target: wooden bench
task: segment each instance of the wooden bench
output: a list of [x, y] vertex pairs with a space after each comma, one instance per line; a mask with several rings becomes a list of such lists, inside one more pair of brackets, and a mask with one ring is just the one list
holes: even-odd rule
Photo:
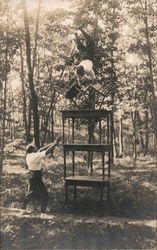
[[76, 187], [79, 186], [93, 187], [97, 187], [100, 188], [100, 201], [103, 201], [103, 191], [104, 187], [107, 187], [107, 200], [111, 199], [110, 198], [110, 182], [109, 178], [105, 178], [103, 181], [102, 177], [86, 176], [70, 176], [65, 178], [65, 197], [66, 203], [68, 200], [68, 186], [74, 186], [74, 198], [76, 201]]

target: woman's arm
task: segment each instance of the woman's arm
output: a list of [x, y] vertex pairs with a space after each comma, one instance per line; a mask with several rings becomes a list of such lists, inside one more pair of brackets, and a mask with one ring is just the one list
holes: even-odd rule
[[55, 143], [50, 144], [48, 148], [46, 150], [45, 155], [47, 155], [53, 151], [60, 141], [61, 139], [61, 137], [57, 137], [57, 139], [53, 142]]
[[40, 152], [47, 150], [52, 144], [52, 143], [49, 144], [43, 147], [38, 150]]

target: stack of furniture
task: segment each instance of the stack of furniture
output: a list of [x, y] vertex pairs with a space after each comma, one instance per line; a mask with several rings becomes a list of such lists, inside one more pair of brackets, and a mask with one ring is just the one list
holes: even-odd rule
[[[113, 162], [113, 115], [112, 111], [104, 110], [66, 110], [62, 111], [63, 133], [63, 140], [64, 162], [64, 169], [65, 191], [65, 200], [68, 201], [68, 187], [73, 185], [74, 189], [74, 199], [76, 199], [77, 186], [96, 187], [100, 189], [100, 200], [103, 201], [103, 193], [105, 186], [107, 189], [107, 199], [111, 198], [110, 197], [110, 169]], [[75, 159], [76, 152], [81, 152], [85, 153], [92, 154], [96, 153], [101, 154], [101, 174], [94, 176], [93, 172], [92, 160], [91, 163], [91, 174], [83, 175], [78, 175], [76, 168], [77, 163]], [[89, 143], [90, 139], [86, 144], [85, 139], [82, 143], [77, 137], [79, 133], [77, 133], [79, 129], [78, 120], [84, 122], [84, 127], [89, 130], [89, 126], [92, 126], [97, 132], [98, 138], [96, 143], [93, 141]], [[67, 154], [68, 156], [70, 151], [72, 153], [72, 157], [70, 167], [67, 164]], [[70, 135], [66, 135], [67, 127], [71, 131]], [[67, 126], [67, 120], [69, 121]]]

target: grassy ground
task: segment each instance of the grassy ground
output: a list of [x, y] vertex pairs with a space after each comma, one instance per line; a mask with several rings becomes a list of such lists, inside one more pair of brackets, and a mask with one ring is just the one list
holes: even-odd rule
[[[99, 190], [96, 188], [78, 188], [76, 203], [73, 199], [73, 190], [69, 188], [69, 203], [65, 205], [64, 197], [63, 160], [61, 144], [55, 152], [55, 158], [47, 160], [47, 164], [43, 178], [49, 192], [50, 199], [48, 209], [48, 214], [53, 214], [55, 218], [41, 219], [39, 215], [40, 210], [36, 202], [36, 210], [31, 203], [30, 207], [37, 216], [22, 217], [14, 213], [12, 214], [3, 208], [20, 209], [27, 186], [27, 181], [28, 175], [25, 168], [24, 147], [20, 141], [17, 146], [13, 146], [12, 151], [8, 153], [4, 163], [3, 173], [1, 179], [2, 183], [1, 188], [1, 205], [3, 209], [1, 213], [1, 249], [156, 249], [157, 243], [156, 238], [157, 234], [156, 221], [156, 206], [157, 188], [156, 184], [157, 176], [155, 158], [149, 156], [145, 157], [141, 156], [137, 161], [135, 165], [130, 157], [115, 160], [115, 164], [111, 172], [111, 199], [108, 203], [105, 196], [103, 203], [99, 203]], [[84, 160], [78, 156], [77, 163], [79, 173], [87, 172], [84, 168]], [[99, 173], [98, 165], [99, 160], [96, 156], [95, 163], [95, 173]], [[68, 161], [70, 168], [70, 154]]]

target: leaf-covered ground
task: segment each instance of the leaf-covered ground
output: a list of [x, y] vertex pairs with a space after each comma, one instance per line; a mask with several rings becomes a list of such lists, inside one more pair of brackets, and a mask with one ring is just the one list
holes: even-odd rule
[[[19, 141], [7, 149], [7, 156], [4, 163], [4, 167], [1, 179], [1, 205], [3, 208], [1, 211], [1, 249], [156, 249], [157, 244], [156, 211], [156, 206], [157, 188], [156, 184], [157, 176], [155, 158], [149, 156], [145, 157], [139, 157], [135, 165], [130, 157], [120, 159], [116, 159], [111, 172], [111, 198], [109, 202], [107, 201], [104, 192], [104, 199], [103, 203], [99, 203], [99, 190], [96, 188], [89, 188], [79, 187], [77, 193], [77, 198], [76, 203], [73, 199], [73, 189], [69, 187], [69, 202], [65, 205], [64, 197], [63, 160], [61, 144], [55, 152], [54, 159], [48, 159], [43, 178], [49, 192], [49, 199], [48, 213], [51, 216], [46, 219], [40, 218], [40, 211], [39, 204], [30, 204], [30, 208], [35, 216], [20, 216], [18, 210], [21, 206], [23, 201], [24, 195], [27, 189], [27, 184], [28, 174], [25, 167], [25, 157], [24, 145]], [[77, 166], [80, 173], [86, 172], [84, 165], [85, 161], [84, 157], [77, 156]], [[100, 165], [100, 159], [95, 158], [95, 172], [99, 175], [100, 169], [96, 167]], [[70, 154], [68, 160], [70, 168]], [[9, 212], [13, 210], [13, 213]]]

